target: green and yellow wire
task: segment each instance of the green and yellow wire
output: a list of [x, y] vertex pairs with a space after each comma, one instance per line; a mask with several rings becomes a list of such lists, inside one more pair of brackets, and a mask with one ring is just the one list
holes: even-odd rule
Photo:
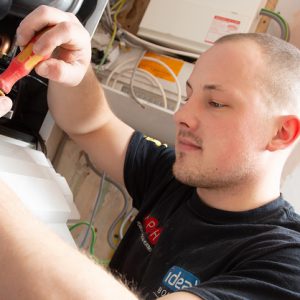
[[290, 36], [290, 32], [288, 23], [287, 22], [280, 14], [268, 9], [264, 8], [262, 8], [260, 12], [261, 15], [267, 16], [274, 20], [279, 24], [281, 31], [281, 36], [280, 38], [286, 41], [289, 41]]
[[109, 54], [110, 49], [111, 49], [117, 33], [118, 26], [117, 22], [117, 18], [121, 10], [125, 4], [126, 2], [126, 0], [119, 0], [113, 5], [111, 9], [113, 10], [116, 9], [116, 12], [114, 13], [113, 22], [114, 20], [113, 26], [113, 30], [110, 41], [109, 42], [106, 48], [103, 56], [99, 65], [99, 67], [103, 65], [105, 62]]
[[[95, 252], [94, 247], [95, 247], [96, 237], [96, 231], [93, 225], [90, 227], [92, 235], [92, 239], [90, 244], [89, 251], [92, 256], [94, 256]], [[90, 226], [89, 222], [84, 221], [80, 221], [82, 222], [79, 222], [70, 226], [69, 225], [69, 230], [71, 231], [78, 227], [83, 225]]]

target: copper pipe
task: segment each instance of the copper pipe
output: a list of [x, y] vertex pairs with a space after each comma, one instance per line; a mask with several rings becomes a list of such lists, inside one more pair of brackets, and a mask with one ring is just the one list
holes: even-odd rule
[[9, 50], [11, 45], [11, 41], [9, 37], [5, 34], [1, 34], [0, 37], [0, 56], [7, 55], [7, 54]]

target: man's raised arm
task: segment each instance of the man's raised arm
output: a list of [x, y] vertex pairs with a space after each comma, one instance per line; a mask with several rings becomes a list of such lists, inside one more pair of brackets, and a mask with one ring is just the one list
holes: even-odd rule
[[91, 47], [89, 34], [73, 14], [63, 12], [47, 6], [41, 6], [26, 17], [21, 23], [18, 29], [18, 44], [23, 47], [32, 37], [35, 33], [48, 26], [50, 27], [37, 41], [33, 49], [37, 54], [44, 55], [52, 54], [51, 58], [39, 64], [35, 69], [38, 74], [49, 79], [48, 98], [49, 108], [56, 122], [88, 155], [98, 169], [104, 171], [112, 178], [120, 183], [123, 183], [123, 170], [125, 154], [133, 129], [121, 121], [113, 114], [108, 105], [103, 91], [90, 65]]

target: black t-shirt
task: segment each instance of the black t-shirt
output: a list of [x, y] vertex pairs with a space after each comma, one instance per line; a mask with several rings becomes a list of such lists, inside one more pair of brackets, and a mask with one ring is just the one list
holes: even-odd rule
[[120, 275], [127, 284], [138, 291], [143, 299], [154, 299], [175, 291], [186, 290], [204, 299], [240, 299], [300, 299], [300, 219], [288, 202], [279, 198], [259, 208], [243, 212], [229, 212], [212, 208], [203, 203], [196, 193], [196, 189], [185, 185], [177, 181], [172, 174], [172, 167], [175, 157], [174, 150], [145, 138], [141, 133], [135, 132], [129, 145], [126, 157], [124, 175], [126, 187], [133, 200], [134, 206], [139, 209], [139, 213], [125, 235], [110, 264], [112, 272]]

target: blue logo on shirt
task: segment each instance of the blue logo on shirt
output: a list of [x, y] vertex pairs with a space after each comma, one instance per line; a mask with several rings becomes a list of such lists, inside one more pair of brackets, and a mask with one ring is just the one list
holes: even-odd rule
[[169, 270], [163, 279], [163, 284], [171, 290], [173, 291], [177, 291], [182, 289], [187, 288], [198, 285], [200, 281], [196, 276], [189, 272], [177, 266], [173, 266], [173, 267], [169, 269]]

